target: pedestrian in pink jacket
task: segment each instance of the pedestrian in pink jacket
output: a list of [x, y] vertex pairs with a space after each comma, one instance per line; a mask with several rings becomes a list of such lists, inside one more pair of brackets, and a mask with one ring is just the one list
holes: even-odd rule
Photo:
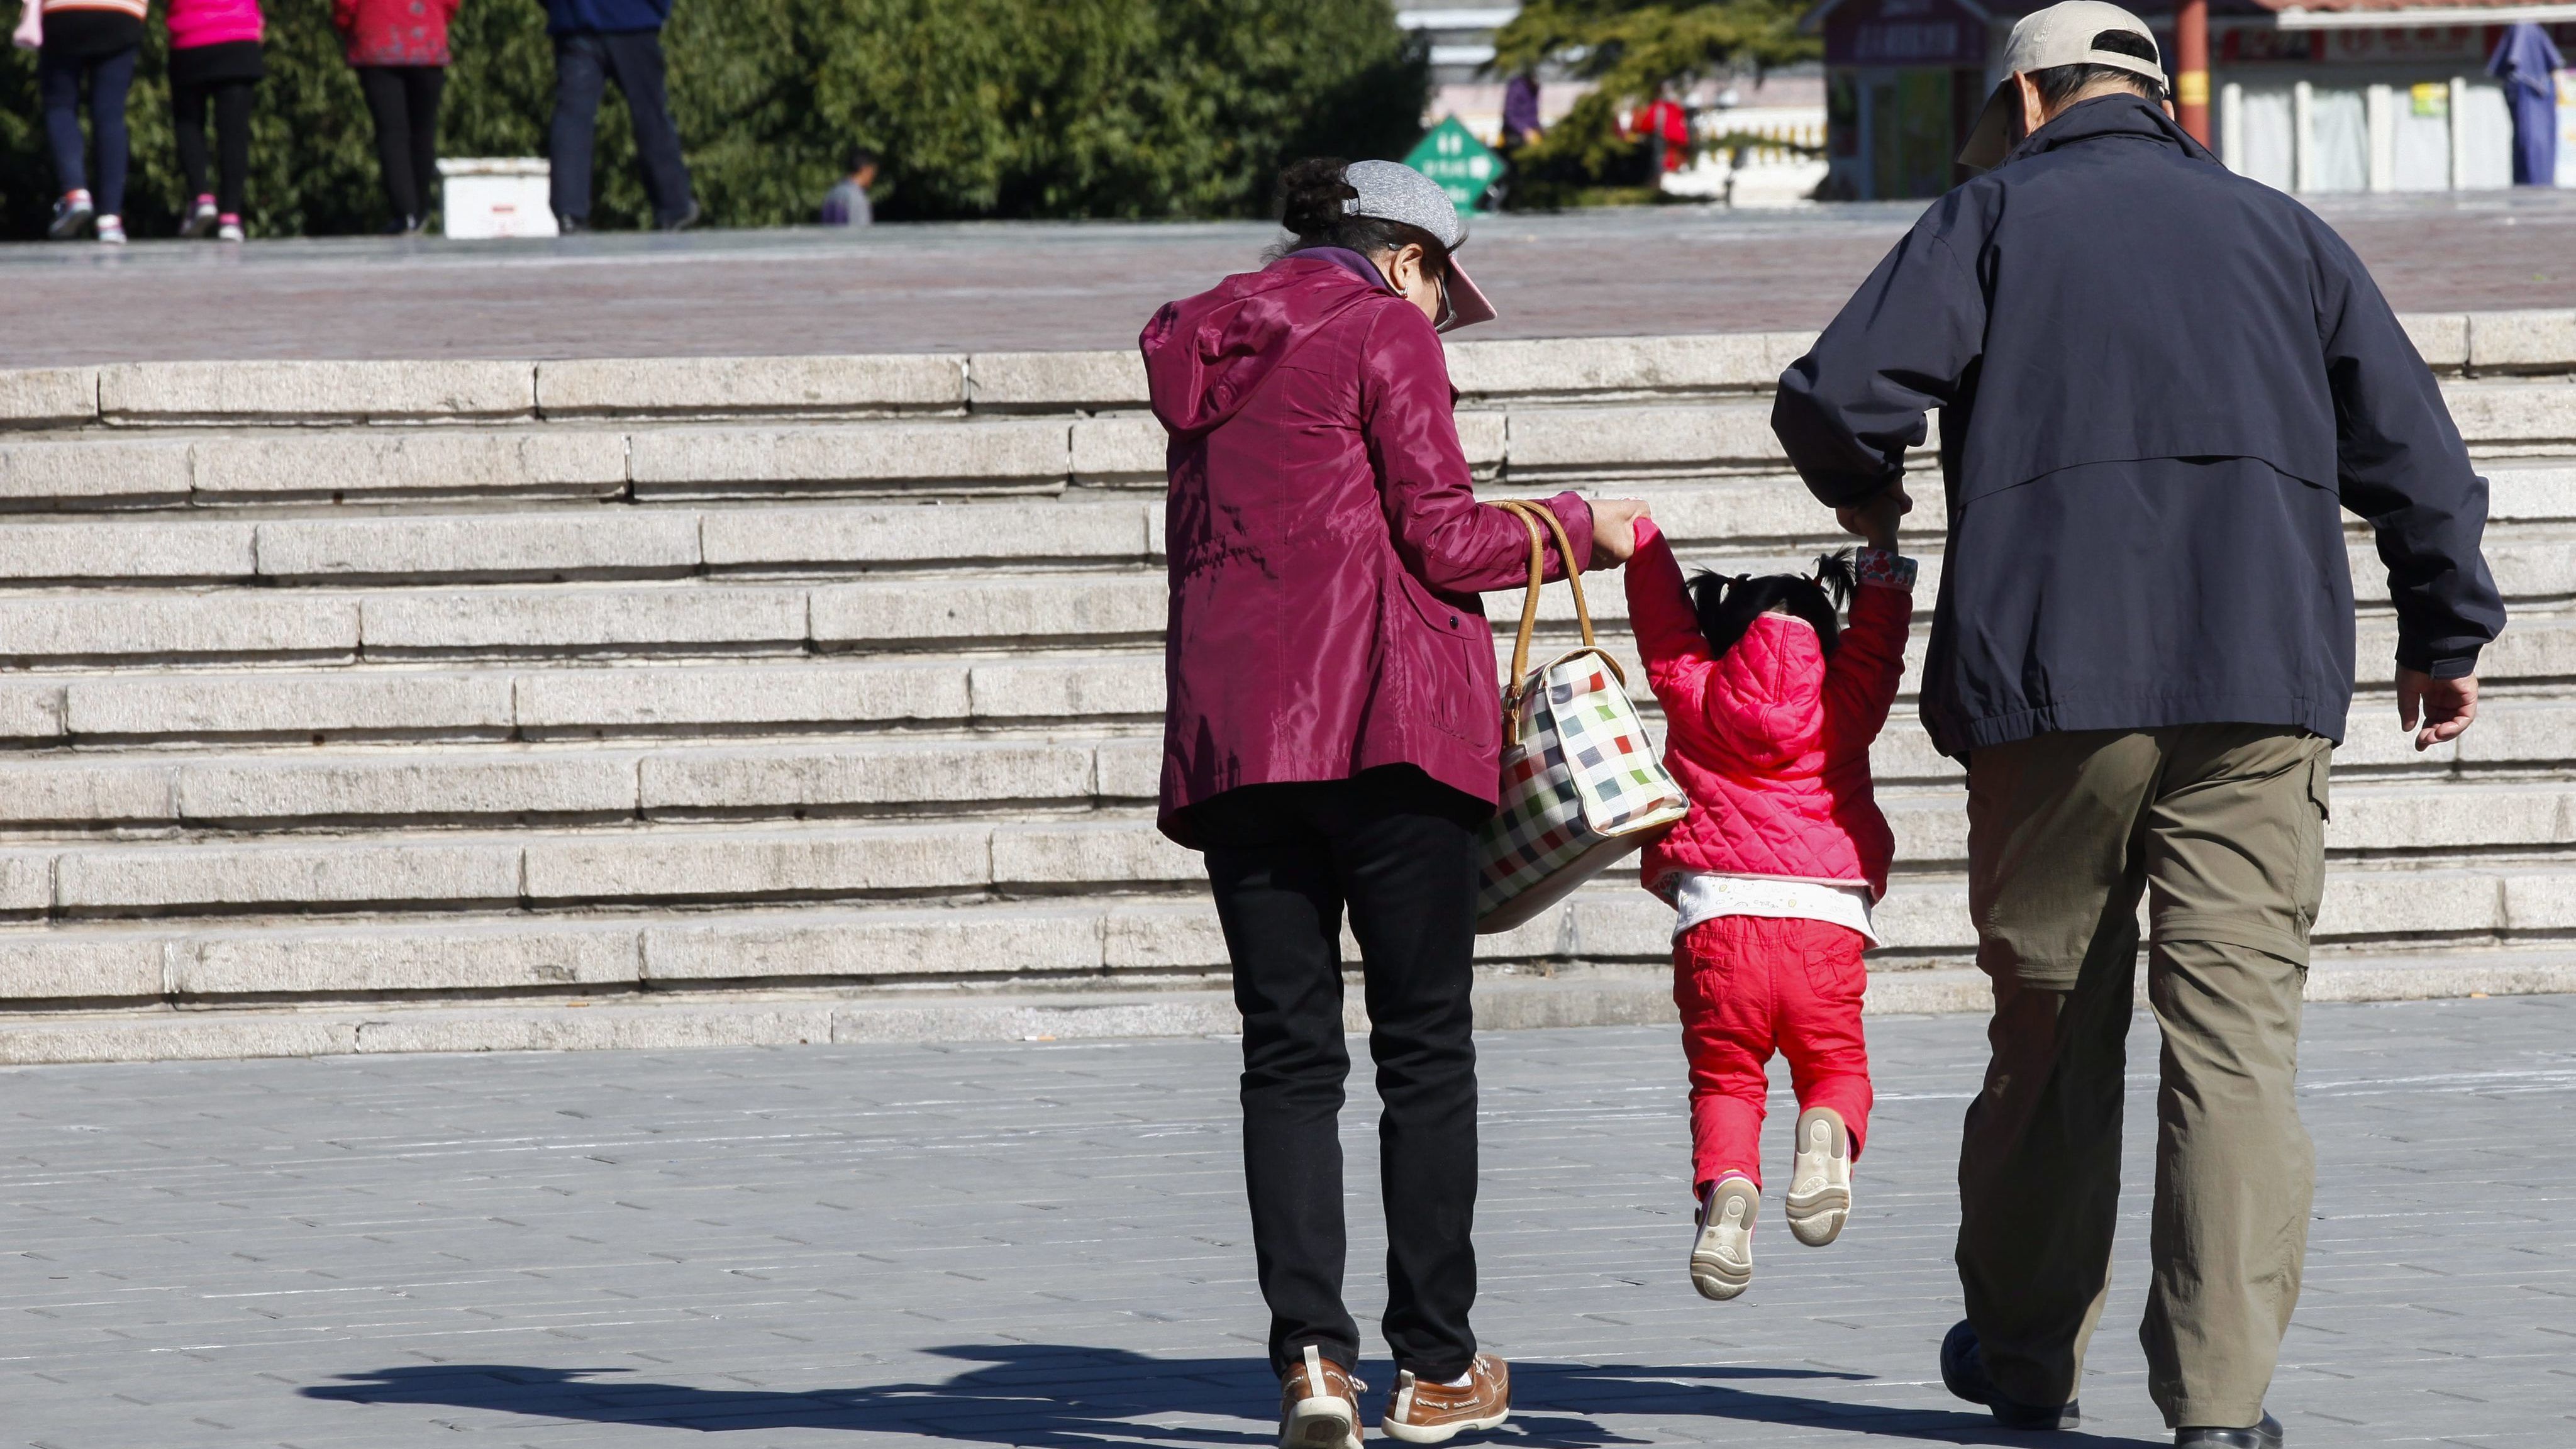
[[399, 236], [423, 232], [434, 207], [433, 186], [437, 179], [437, 125], [446, 70], [450, 62], [449, 27], [461, 0], [333, 0], [332, 22], [344, 41], [346, 59], [356, 74], [375, 126], [377, 154], [390, 214], [386, 230]]
[[[1691, 1092], [1694, 1190], [1700, 1206], [1689, 1274], [1701, 1295], [1724, 1302], [1750, 1285], [1769, 1059], [1786, 1055], [1800, 1108], [1785, 1216], [1800, 1242], [1819, 1247], [1836, 1239], [1851, 1207], [1851, 1169], [1864, 1144], [1872, 1095], [1861, 1017], [1873, 904], [1885, 893], [1894, 840], [1874, 797], [1868, 755], [1896, 696], [1910, 620], [1914, 564], [1893, 552], [1903, 493], [1894, 490], [1855, 522], [1869, 550], [1826, 559], [1817, 577], [1721, 577], [1704, 571], [1686, 586], [1668, 541], [1644, 522], [1626, 580], [1633, 628], [1668, 725], [1667, 764], [1691, 801], [1687, 817], [1643, 854], [1642, 884], [1676, 907], [1674, 968]], [[1851, 598], [1850, 626], [1838, 624], [1835, 601]]]
[[[1160, 309], [1141, 337], [1154, 410], [1168, 431], [1168, 693], [1160, 823], [1177, 842], [1203, 850], [1243, 1018], [1245, 1162], [1260, 1285], [1271, 1312], [1270, 1357], [1283, 1382], [1282, 1442], [1328, 1449], [1359, 1444], [1358, 1331], [1342, 1299], [1344, 1229], [1338, 1113], [1348, 1073], [1339, 936], [1346, 905], [1361, 951], [1381, 1100], [1381, 1162], [1391, 1244], [1384, 1334], [1398, 1369], [1385, 1432], [1418, 1443], [1500, 1423], [1508, 1405], [1508, 1369], [1479, 1351], [1467, 1318], [1475, 1295], [1476, 1091], [1470, 998], [1476, 887], [1473, 840], [1499, 793], [1500, 710], [1494, 648], [1478, 593], [1523, 584], [1531, 549], [1521, 521], [1475, 499], [1437, 329], [1493, 315], [1455, 258], [1466, 227], [1435, 182], [1400, 164], [1300, 162], [1282, 178], [1283, 225], [1295, 236], [1266, 267]], [[1641, 505], [1550, 498], [1578, 556], [1546, 555], [1550, 576], [1627, 556]]]
[[[257, 0], [168, 0], [169, 72], [177, 146], [190, 200], [182, 219], [181, 235], [243, 241], [252, 89], [264, 74], [264, 22]], [[208, 118], [211, 112], [214, 132], [214, 182], [209, 184]]]

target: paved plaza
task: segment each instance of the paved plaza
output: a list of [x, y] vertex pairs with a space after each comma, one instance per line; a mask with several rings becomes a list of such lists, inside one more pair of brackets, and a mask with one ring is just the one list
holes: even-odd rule
[[[165, 359], [720, 356], [1129, 347], [1156, 305], [1253, 266], [1275, 232], [1262, 224], [999, 223], [584, 237], [520, 242], [358, 239], [258, 242], [243, 247], [164, 241], [122, 248], [36, 243], [0, 246], [0, 281], [15, 301], [0, 337], [0, 368]], [[1922, 209], [1917, 202], [1773, 212], [1672, 208], [1479, 218], [1467, 258], [1504, 313], [1477, 338], [1626, 335], [1812, 329], [1823, 325]], [[2310, 198], [2366, 260], [2400, 312], [2576, 307], [2576, 192], [2526, 191], [2447, 196]]]
[[[18, 1069], [0, 1078], [0, 1445], [65, 1449], [500, 1446], [766, 1445], [1261, 1446], [1272, 1432], [1232, 1122], [1232, 1043], [1157, 1042], [390, 1058]], [[2130, 1201], [2114, 1302], [2086, 1383], [2087, 1430], [2051, 1441], [2000, 1435], [1934, 1381], [1934, 1346], [1956, 1313], [1950, 1152], [1979, 1065], [1980, 1021], [1960, 1016], [1874, 1022], [1882, 1107], [1852, 1229], [1828, 1251], [1798, 1249], [1767, 1212], [1754, 1291], [1731, 1305], [1704, 1304], [1687, 1287], [1683, 1131], [1675, 1034], [1620, 1027], [1486, 1036], [1483, 1335], [1519, 1365], [1519, 1415], [1495, 1442], [1553, 1449], [1669, 1444], [2166, 1443], [2145, 1400], [2137, 1344], [2150, 1035], [2133, 1041]], [[2576, 996], [2313, 1008], [2304, 1093], [2323, 1168], [2307, 1291], [2272, 1400], [2299, 1445], [2452, 1444], [2562, 1449], [2576, 1426]], [[1380, 1238], [1365, 1206], [1354, 1220], [1355, 1308], [1373, 1317]], [[1367, 1184], [1371, 1148], [1354, 1132], [1352, 1183]]]

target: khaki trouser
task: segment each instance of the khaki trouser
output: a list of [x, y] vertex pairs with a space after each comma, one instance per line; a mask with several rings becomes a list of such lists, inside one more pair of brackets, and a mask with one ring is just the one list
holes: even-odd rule
[[2162, 1032], [2149, 1305], [2141, 1328], [2151, 1395], [2171, 1426], [2244, 1426], [2256, 1422], [2300, 1288], [2315, 1161], [2292, 1094], [2309, 932], [2321, 895], [2330, 742], [2273, 726], [2197, 725], [2148, 730], [2056, 733], [1976, 752], [1970, 766], [1970, 901], [1996, 1000], [1985, 1089], [1968, 1110], [1959, 1172], [1963, 1217], [1957, 1251], [1967, 1308], [1998, 1391], [2017, 1402], [2053, 1406], [2077, 1397], [2084, 1352], [2105, 1300], [2117, 1209], [2125, 1045], [2134, 992], [2138, 899], [2150, 900], [2149, 999]]

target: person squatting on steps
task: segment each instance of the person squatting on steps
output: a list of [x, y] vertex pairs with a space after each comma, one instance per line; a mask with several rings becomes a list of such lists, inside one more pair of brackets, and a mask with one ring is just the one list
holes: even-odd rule
[[[1505, 1420], [1509, 1369], [1479, 1348], [1468, 1318], [1476, 1294], [1477, 1092], [1470, 998], [1477, 884], [1473, 839], [1499, 796], [1501, 731], [1495, 652], [1478, 591], [1522, 585], [1531, 551], [1522, 521], [1474, 498], [1438, 329], [1494, 315], [1454, 256], [1467, 227], [1436, 183], [1398, 163], [1309, 160], [1288, 168], [1279, 188], [1289, 240], [1266, 267], [1160, 309], [1140, 337], [1154, 411], [1169, 432], [1167, 712], [1159, 826], [1179, 844], [1203, 851], [1242, 1013], [1245, 1170], [1260, 1286], [1271, 1313], [1270, 1358], [1283, 1383], [1281, 1442], [1296, 1449], [1345, 1449], [1361, 1439], [1358, 1331], [1343, 1300], [1345, 1234], [1339, 1117], [1347, 1074], [1340, 930], [1346, 906], [1360, 947], [1379, 1097], [1381, 1184], [1390, 1224], [1384, 1333], [1398, 1372], [1381, 1427], [1396, 1439], [1431, 1444]], [[1545, 555], [1550, 577], [1627, 557], [1642, 504], [1549, 498], [1578, 556]]]
[[[23, 0], [29, 12], [16, 37], [21, 46], [33, 40], [38, 51], [38, 84], [46, 131], [61, 193], [48, 228], [49, 238], [63, 241], [91, 228], [101, 244], [122, 245], [127, 239], [121, 216], [131, 154], [125, 109], [144, 34], [145, 0]], [[85, 141], [79, 117], [82, 86], [88, 85], [92, 135]], [[97, 189], [93, 193], [85, 154], [94, 141]]]
[[1920, 703], [1934, 745], [1968, 767], [1969, 901], [1994, 999], [1989, 1072], [1964, 1124], [1957, 1253], [1967, 1312], [1941, 1355], [1947, 1386], [2017, 1429], [2073, 1425], [2087, 1341], [2102, 1311], [2117, 1213], [2123, 1080], [2142, 894], [2151, 923], [2147, 994], [2162, 1032], [2150, 1283], [2142, 1326], [2149, 1392], [2183, 1446], [2274, 1449], [2282, 1431], [2263, 1404], [2301, 1282], [2315, 1161], [2293, 1094], [2303, 985], [2323, 883], [2330, 749], [2344, 733], [2356, 673], [2354, 605], [2340, 507], [2371, 521], [2390, 580], [2399, 714], [2421, 748], [2457, 737], [2475, 716], [2477, 657], [2505, 620], [2480, 544], [2488, 501], [2434, 379], [2361, 263], [2333, 231], [2288, 195], [2230, 173], [2169, 114], [2153, 32], [2132, 14], [2098, 0], [2070, 0], [2023, 18], [1962, 163], [1991, 169], [1935, 202], [1778, 386], [1773, 428], [1819, 501], [1859, 510], [1896, 488], [1936, 406], [1949, 530]]
[[[1689, 1275], [1703, 1297], [1728, 1301], [1749, 1286], [1770, 1057], [1787, 1056], [1799, 1105], [1787, 1215], [1793, 1235], [1813, 1247], [1833, 1242], [1846, 1218], [1872, 1097], [1861, 1015], [1872, 904], [1885, 894], [1894, 838], [1874, 799], [1868, 753], [1896, 697], [1910, 621], [1914, 563], [1895, 554], [1898, 519], [1910, 504], [1899, 489], [1874, 499], [1863, 522], [1868, 551], [1824, 560], [1818, 577], [1723, 578], [1703, 570], [1686, 588], [1669, 542], [1646, 520], [1625, 577], [1632, 625], [1667, 726], [1666, 764], [1690, 796], [1689, 815], [1644, 852], [1642, 884], [1676, 907], [1674, 984], [1689, 1072], [1697, 1227]], [[1836, 604], [1852, 598], [1850, 628], [1838, 627]]]
[[[249, 155], [252, 89], [264, 73], [262, 50], [264, 21], [256, 0], [167, 0], [166, 22], [170, 39], [169, 72], [177, 147], [190, 199], [179, 234], [235, 242], [245, 238], [243, 216]], [[209, 187], [208, 113], [211, 109], [215, 134], [215, 184]]]

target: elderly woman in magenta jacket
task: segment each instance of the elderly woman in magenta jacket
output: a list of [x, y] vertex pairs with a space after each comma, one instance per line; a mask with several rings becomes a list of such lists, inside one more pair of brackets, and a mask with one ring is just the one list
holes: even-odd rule
[[[1436, 324], [1462, 325], [1493, 314], [1452, 256], [1465, 226], [1434, 182], [1393, 162], [1305, 161], [1282, 178], [1283, 223], [1296, 237], [1268, 267], [1161, 309], [1141, 337], [1156, 414], [1168, 429], [1169, 686], [1160, 822], [1167, 835], [1204, 852], [1244, 1019], [1246, 1174], [1274, 1366], [1283, 1377], [1283, 1444], [1357, 1443], [1357, 1330], [1341, 1298], [1344, 1238], [1338, 1116], [1346, 1075], [1339, 937], [1345, 904], [1362, 951], [1379, 1090], [1391, 1281], [1383, 1330], [1399, 1371], [1385, 1431], [1416, 1443], [1502, 1422], [1508, 1370], [1477, 1347], [1467, 1319], [1475, 1293], [1476, 1092], [1469, 998], [1476, 886], [1472, 839], [1497, 798], [1500, 722], [1494, 648], [1478, 592], [1523, 585], [1530, 549], [1523, 523], [1473, 497]], [[1547, 550], [1548, 575], [1626, 558], [1642, 505], [1550, 498], [1578, 556]]]

